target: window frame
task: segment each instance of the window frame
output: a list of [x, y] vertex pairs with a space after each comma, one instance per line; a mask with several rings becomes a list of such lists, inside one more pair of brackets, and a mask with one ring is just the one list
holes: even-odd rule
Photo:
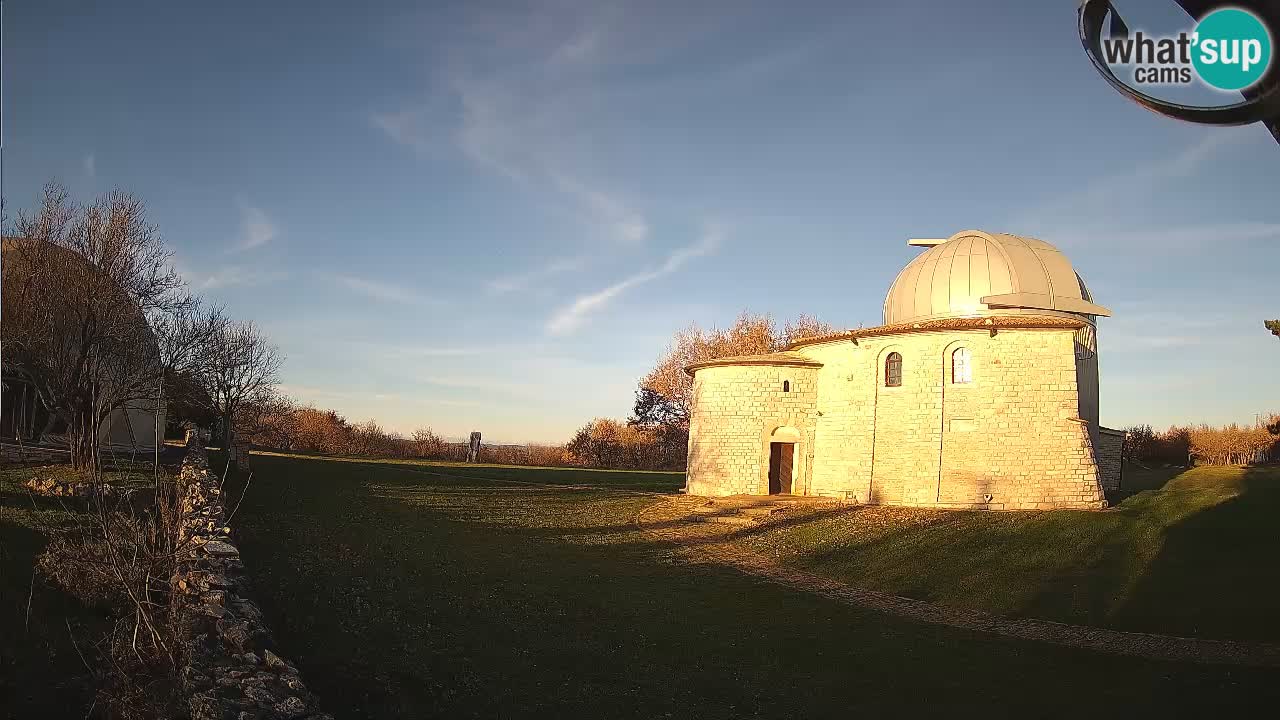
[[896, 351], [892, 351], [885, 356], [883, 378], [882, 385], [886, 388], [899, 388], [903, 386], [903, 358], [900, 352]]
[[[960, 346], [955, 348], [951, 352], [951, 384], [956, 385], [971, 385], [973, 382], [973, 354], [971, 349], [967, 346]], [[957, 375], [958, 362], [963, 357], [963, 374]]]

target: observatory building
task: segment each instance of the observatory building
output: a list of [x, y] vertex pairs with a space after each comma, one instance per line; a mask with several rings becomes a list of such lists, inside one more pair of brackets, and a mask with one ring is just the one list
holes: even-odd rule
[[1063, 252], [1041, 240], [979, 231], [962, 231], [945, 240], [912, 240], [909, 244], [927, 248], [900, 272], [886, 295], [881, 326], [800, 339], [778, 353], [712, 359], [686, 367], [694, 382], [686, 492], [697, 495], [776, 494], [827, 496], [862, 503], [985, 509], [1103, 508], [1105, 490], [1119, 487], [1121, 432], [1100, 427], [1096, 319], [1111, 313], [1095, 301]]

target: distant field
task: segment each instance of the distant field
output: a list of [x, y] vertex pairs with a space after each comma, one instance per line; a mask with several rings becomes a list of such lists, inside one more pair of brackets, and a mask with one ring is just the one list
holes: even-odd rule
[[[573, 468], [539, 467], [399, 459], [322, 457], [329, 462], [384, 466], [416, 473], [424, 477], [464, 477], [484, 480], [567, 485], [588, 485], [657, 492], [675, 492], [684, 487], [685, 477], [683, 472], [642, 471], [632, 470], [604, 470]], [[284, 453], [261, 453], [266, 457], [309, 459], [316, 457]]]
[[[263, 606], [284, 652], [296, 660], [331, 712], [343, 717], [845, 717], [858, 710], [877, 716], [935, 714], [990, 717], [996, 707], [1033, 716], [1187, 713], [1201, 707], [1225, 715], [1280, 698], [1274, 672], [1147, 661], [1018, 641], [906, 621], [778, 587], [718, 566], [671, 563], [668, 546], [636, 528], [637, 515], [683, 484], [683, 475], [495, 467], [258, 455], [247, 497], [234, 522]], [[1137, 534], [1135, 515], [1167, 518], [1170, 535], [1145, 565], [1152, 574], [1166, 563], [1206, 564], [1193, 570], [1220, 589], [1211, 560], [1233, 546], [1242, 567], [1271, 546], [1262, 531], [1235, 530], [1203, 551], [1183, 546], [1203, 540], [1194, 518], [1225, 511], [1242, 494], [1199, 487], [1194, 478], [1168, 492], [1195, 496], [1176, 501], [1140, 496], [1119, 512], [1100, 514], [1105, 530], [1081, 530], [1068, 520], [1083, 514], [1025, 514], [1041, 518], [1028, 528], [1001, 514], [988, 514], [948, 540], [941, 526], [930, 532], [931, 542], [893, 543], [886, 532], [876, 536], [893, 555], [878, 574], [850, 569], [873, 560], [857, 543], [806, 556], [805, 532], [835, 543], [837, 525], [766, 526], [741, 538], [769, 550], [792, 541], [788, 561], [850, 574], [850, 579], [916, 575], [955, 597], [984, 598], [981, 586], [1007, 576], [981, 569], [1018, 565], [998, 558], [1041, 545], [1074, 546], [1103, 565], [1079, 564], [1075, 575], [1054, 574], [1042, 592], [1074, 597], [1096, 569], [1112, 578], [1106, 563]], [[914, 549], [968, 560], [964, 567], [944, 573], [941, 560], [925, 563]], [[1183, 592], [1191, 582], [1165, 585], [1163, 592]], [[1237, 547], [1245, 539], [1262, 543], [1257, 552]], [[1272, 559], [1255, 570], [1270, 573]], [[232, 486], [233, 505], [243, 486]], [[1203, 601], [1208, 590], [1186, 599]]]

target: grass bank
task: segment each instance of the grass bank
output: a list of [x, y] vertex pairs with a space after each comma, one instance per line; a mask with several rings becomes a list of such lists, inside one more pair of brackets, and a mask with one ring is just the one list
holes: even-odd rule
[[846, 717], [855, 710], [897, 716], [947, 712], [961, 716], [1112, 714], [1209, 709], [1222, 713], [1280, 699], [1271, 672], [1146, 661], [997, 638], [961, 630], [915, 624], [768, 584], [724, 568], [670, 563], [668, 548], [634, 526], [635, 515], [657, 501], [647, 492], [680, 487], [679, 474], [627, 473], [256, 456], [254, 478], [234, 523], [261, 602], [284, 652], [296, 660], [331, 712], [344, 717]]
[[1280, 468], [1201, 467], [1167, 478], [1157, 472], [1133, 473], [1132, 483], [1156, 487], [1131, 495], [1107, 512], [1064, 511], [1001, 513], [939, 511], [881, 507], [856, 508], [803, 522], [780, 522], [743, 535], [743, 542], [788, 564], [855, 585], [960, 607], [1121, 629], [1223, 639], [1280, 641], [1280, 614], [1275, 611], [1280, 593], [1280, 534], [1275, 531], [1280, 512]]

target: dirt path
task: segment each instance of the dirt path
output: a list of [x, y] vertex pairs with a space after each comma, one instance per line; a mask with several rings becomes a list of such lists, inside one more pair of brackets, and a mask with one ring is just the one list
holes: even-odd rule
[[785, 587], [912, 620], [979, 631], [1002, 636], [1149, 659], [1216, 664], [1280, 667], [1280, 645], [1194, 638], [1129, 632], [1026, 618], [1012, 618], [946, 606], [851, 586], [801, 570], [790, 568], [733, 541], [734, 528], [692, 520], [693, 508], [705, 503], [705, 498], [663, 496], [665, 501], [646, 508], [635, 519], [638, 528], [672, 548], [671, 555], [675, 561], [726, 565]]

